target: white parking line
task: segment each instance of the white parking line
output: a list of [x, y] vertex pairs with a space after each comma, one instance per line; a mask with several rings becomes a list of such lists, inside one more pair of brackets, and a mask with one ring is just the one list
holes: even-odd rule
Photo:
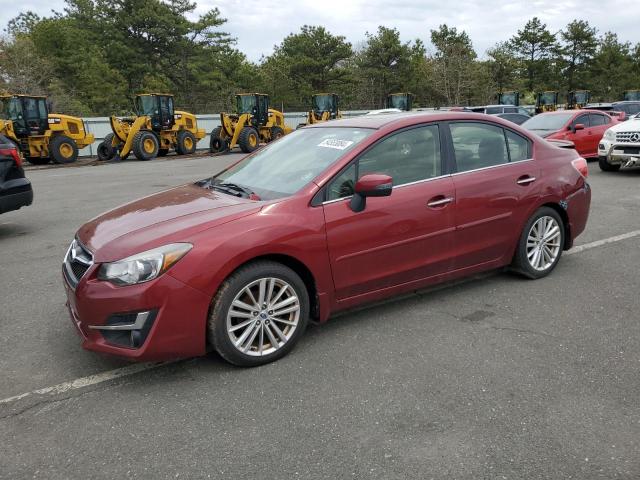
[[640, 230], [636, 230], [634, 231], [619, 235], [577, 246], [568, 251], [565, 255], [569, 255], [578, 253], [594, 248], [608, 244], [624, 240], [638, 236], [640, 236]]
[[56, 395], [62, 393], [72, 390], [83, 388], [108, 381], [171, 364], [178, 360], [163, 362], [134, 364], [124, 367], [76, 379], [71, 381], [21, 394], [0, 400], [0, 405], [14, 402], [30, 396]]
[[[7, 404], [32, 396], [38, 396], [55, 395], [72, 390], [83, 388], [116, 379], [157, 368], [177, 362], [178, 360], [173, 361], [135, 364], [89, 376], [80, 378], [53, 386], [35, 390], [0, 400], [0, 405]], [[565, 255], [569, 255], [578, 253], [601, 246], [635, 237], [640, 235], [640, 230], [636, 230], [631, 232], [588, 243], [583, 245], [577, 246], [565, 253]]]

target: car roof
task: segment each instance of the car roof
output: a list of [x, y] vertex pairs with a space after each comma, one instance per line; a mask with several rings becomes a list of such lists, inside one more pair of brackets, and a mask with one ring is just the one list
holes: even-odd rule
[[470, 112], [454, 111], [441, 111], [391, 113], [383, 115], [378, 115], [360, 116], [340, 119], [329, 122], [317, 123], [306, 128], [346, 127], [380, 129], [384, 127], [399, 126], [415, 124], [429, 121], [452, 120], [477, 120], [483, 118], [495, 121], [495, 117], [493, 116]]

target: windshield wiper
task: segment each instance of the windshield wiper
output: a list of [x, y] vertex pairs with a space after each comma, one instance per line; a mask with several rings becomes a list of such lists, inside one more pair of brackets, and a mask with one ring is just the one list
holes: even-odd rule
[[223, 192], [232, 194], [238, 196], [244, 196], [253, 200], [260, 200], [259, 196], [249, 188], [241, 186], [237, 184], [228, 182], [213, 184], [212, 188], [221, 190]]

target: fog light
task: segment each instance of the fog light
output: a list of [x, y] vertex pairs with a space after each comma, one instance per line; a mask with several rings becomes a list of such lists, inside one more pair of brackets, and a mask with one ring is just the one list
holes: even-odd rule
[[147, 337], [155, 319], [157, 310], [139, 312], [122, 314], [115, 314], [109, 317], [104, 325], [90, 325], [89, 328], [95, 330], [99, 330], [104, 338], [107, 342], [116, 345], [131, 348], [138, 348], [142, 346]]

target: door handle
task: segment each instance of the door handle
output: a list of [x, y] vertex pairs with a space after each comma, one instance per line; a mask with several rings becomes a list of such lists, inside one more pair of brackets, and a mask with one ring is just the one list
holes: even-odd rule
[[437, 196], [432, 198], [427, 204], [428, 207], [433, 208], [437, 207], [444, 206], [454, 201], [454, 198], [452, 197]]
[[517, 184], [522, 185], [527, 185], [536, 181], [536, 177], [532, 177], [527, 175], [528, 176], [524, 176], [520, 177], [517, 181]]

